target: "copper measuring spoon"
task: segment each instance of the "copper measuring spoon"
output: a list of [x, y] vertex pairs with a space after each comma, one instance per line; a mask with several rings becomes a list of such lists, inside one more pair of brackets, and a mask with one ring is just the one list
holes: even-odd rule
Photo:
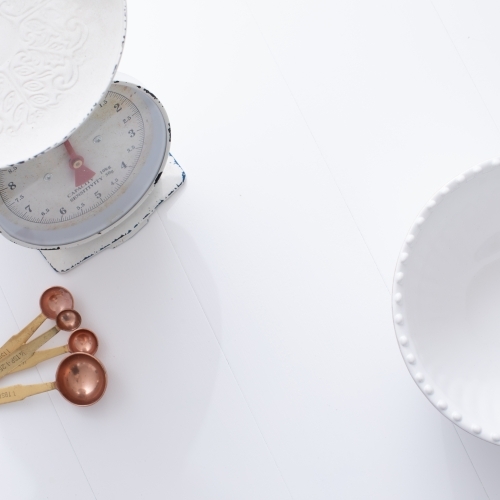
[[0, 378], [12, 372], [16, 368], [31, 358], [38, 349], [52, 338], [61, 330], [72, 331], [76, 330], [81, 325], [81, 317], [79, 313], [70, 309], [61, 311], [57, 316], [56, 321], [56, 326], [46, 332], [35, 339], [23, 345], [0, 361]]
[[43, 383], [31, 385], [16, 385], [0, 389], [0, 404], [4, 404], [22, 400], [30, 396], [57, 389], [66, 400], [78, 406], [89, 406], [99, 401], [104, 394], [107, 386], [107, 376], [105, 368], [97, 358], [87, 353], [74, 353], [62, 360], [57, 369], [55, 382]]
[[93, 355], [97, 352], [99, 343], [97, 337], [92, 331], [85, 329], [80, 329], [73, 332], [69, 338], [67, 345], [57, 347], [50, 349], [35, 352], [27, 361], [20, 365], [11, 372], [12, 373], [24, 370], [33, 367], [42, 362], [57, 356], [68, 353], [84, 352]]
[[17, 334], [12, 336], [0, 349], [0, 360], [6, 357], [20, 347], [31, 338], [34, 333], [46, 319], [55, 319], [61, 311], [71, 309], [75, 306], [71, 293], [65, 288], [56, 286], [48, 289], [43, 293], [40, 299], [40, 308], [42, 312], [31, 322]]

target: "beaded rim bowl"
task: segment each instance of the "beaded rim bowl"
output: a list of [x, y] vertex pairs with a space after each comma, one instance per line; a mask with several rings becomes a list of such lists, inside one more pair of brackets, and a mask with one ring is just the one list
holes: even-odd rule
[[444, 415], [462, 429], [489, 442], [500, 445], [500, 158], [480, 164], [454, 179], [440, 190], [427, 204], [415, 221], [406, 237], [397, 262], [393, 284], [392, 301], [394, 328], [402, 356], [414, 381], [431, 403]]

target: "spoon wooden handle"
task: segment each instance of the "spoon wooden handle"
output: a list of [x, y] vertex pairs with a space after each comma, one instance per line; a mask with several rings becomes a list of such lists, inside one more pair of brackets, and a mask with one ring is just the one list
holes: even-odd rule
[[23, 345], [34, 333], [41, 325], [45, 321], [46, 317], [42, 312], [31, 322], [25, 327], [17, 334], [12, 336], [0, 349], [0, 360], [8, 356]]
[[56, 326], [35, 339], [22, 346], [7, 357], [0, 361], [0, 379], [9, 373], [11, 373], [16, 368], [32, 357], [35, 352], [43, 345], [56, 335], [61, 330]]
[[48, 382], [44, 383], [29, 385], [16, 385], [0, 389], [0, 404], [5, 404], [9, 403], [23, 400], [27, 397], [56, 389], [55, 382]]
[[49, 349], [35, 352], [29, 359], [14, 369], [11, 373], [17, 372], [33, 367], [42, 362], [55, 357], [69, 352], [69, 346], [65, 345]]

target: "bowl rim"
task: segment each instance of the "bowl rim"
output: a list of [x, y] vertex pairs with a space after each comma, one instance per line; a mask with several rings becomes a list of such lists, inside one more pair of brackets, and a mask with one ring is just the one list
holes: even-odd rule
[[500, 167], [500, 157], [476, 165], [462, 174], [458, 175], [436, 192], [419, 213], [406, 235], [398, 256], [393, 277], [391, 294], [392, 314], [393, 326], [400, 352], [407, 368], [415, 383], [424, 395], [438, 411], [457, 426], [474, 436], [496, 445], [500, 445], [500, 422], [496, 429], [486, 426], [477, 420], [470, 417], [459, 408], [437, 385], [433, 383], [432, 379], [426, 371], [425, 366], [420, 360], [412, 338], [412, 333], [405, 322], [404, 311], [404, 287], [405, 263], [411, 254], [411, 245], [418, 236], [420, 228], [438, 207], [441, 201], [452, 192], [465, 186], [467, 182], [487, 172]]

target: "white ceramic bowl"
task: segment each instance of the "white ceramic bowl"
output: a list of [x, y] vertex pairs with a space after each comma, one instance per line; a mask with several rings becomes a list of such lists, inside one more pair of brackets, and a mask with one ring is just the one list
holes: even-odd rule
[[13, 1], [0, 1], [0, 167], [24, 162], [66, 140], [87, 118], [90, 113], [97, 105], [113, 80], [121, 57], [126, 31], [126, 0], [120, 0], [17, 0]]
[[452, 181], [431, 199], [410, 230], [398, 259], [393, 286], [393, 313], [395, 330], [402, 355], [414, 380], [433, 405], [448, 418], [465, 430], [487, 441], [500, 445], [500, 158], [477, 166]]

